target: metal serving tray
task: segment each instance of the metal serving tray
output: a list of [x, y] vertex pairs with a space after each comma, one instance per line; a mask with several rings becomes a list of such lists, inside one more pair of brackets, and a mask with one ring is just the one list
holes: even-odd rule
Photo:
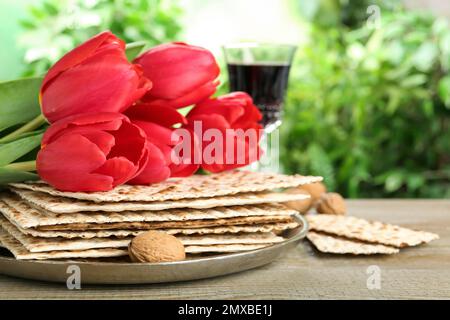
[[47, 260], [43, 261], [27, 260], [17, 260], [0, 252], [0, 274], [29, 279], [65, 283], [71, 274], [67, 273], [68, 267], [75, 264], [81, 269], [81, 284], [133, 284], [158, 283], [182, 281], [201, 279], [230, 274], [262, 266], [272, 262], [287, 250], [295, 246], [299, 241], [305, 237], [308, 229], [307, 221], [301, 215], [296, 215], [295, 219], [301, 224], [298, 228], [287, 231], [284, 235], [287, 239], [284, 241], [265, 248], [245, 252], [205, 256], [177, 262], [159, 263], [90, 262]]

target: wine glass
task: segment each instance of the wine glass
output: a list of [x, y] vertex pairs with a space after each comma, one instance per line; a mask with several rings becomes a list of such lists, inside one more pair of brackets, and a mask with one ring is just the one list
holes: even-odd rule
[[278, 44], [246, 43], [237, 43], [239, 44], [226, 45], [223, 47], [229, 75], [230, 91], [245, 91], [251, 96], [263, 115], [262, 125], [264, 126], [266, 132], [270, 133], [281, 125], [282, 119], [282, 112], [291, 64], [297, 47], [292, 45]]
[[264, 133], [261, 139], [261, 144], [265, 150], [263, 158], [257, 163], [250, 167], [251, 170], [260, 171], [278, 171], [278, 151], [278, 129], [282, 122], [282, 115], [283, 107], [291, 65], [297, 47], [293, 45], [283, 44], [255, 43], [239, 43], [222, 46], [228, 67], [230, 91], [243, 91], [252, 96], [254, 102], [261, 112], [263, 116], [261, 123], [264, 128]]

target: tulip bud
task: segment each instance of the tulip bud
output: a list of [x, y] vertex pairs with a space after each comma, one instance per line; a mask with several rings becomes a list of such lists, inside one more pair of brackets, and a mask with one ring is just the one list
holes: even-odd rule
[[48, 72], [43, 81], [40, 92], [40, 98], [42, 111], [47, 120], [52, 123], [68, 116], [84, 113], [105, 112], [122, 112], [145, 94], [151, 87], [151, 81], [144, 77], [141, 68], [128, 62], [125, 52], [125, 43], [108, 31], [97, 35], [71, 51], [61, 58]]
[[37, 171], [41, 178], [56, 188], [63, 191], [84, 192], [107, 191], [112, 189], [116, 186], [125, 183], [141, 173], [147, 163], [149, 155], [145, 133], [139, 128], [131, 123], [127, 117], [118, 113], [97, 113], [95, 114], [85, 114], [69, 117], [56, 122], [49, 127], [42, 140], [42, 147], [37, 156]]
[[139, 184], [147, 184], [167, 179], [169, 176], [174, 177], [181, 177], [190, 176], [198, 170], [199, 166], [189, 157], [189, 161], [184, 161], [184, 159], [177, 159], [176, 163], [173, 161], [175, 157], [173, 148], [182, 142], [174, 131], [176, 125], [186, 124], [188, 120], [175, 109], [169, 107], [159, 106], [152, 106], [146, 103], [139, 103], [126, 111], [126, 115], [131, 119], [132, 123], [139, 127], [146, 133], [148, 143], [151, 147], [150, 152], [150, 158], [146, 167], [139, 176], [133, 179], [130, 183]]
[[[184, 126], [195, 134], [202, 143], [202, 154], [201, 167], [206, 170], [214, 173], [241, 167], [245, 166], [259, 159], [262, 153], [259, 144], [262, 133], [262, 125], [259, 123], [262, 118], [260, 111], [253, 103], [252, 99], [247, 93], [241, 92], [235, 92], [216, 98], [203, 100], [190, 111], [187, 116], [188, 124]], [[222, 137], [214, 137], [219, 133]]]
[[176, 108], [180, 108], [195, 104], [213, 95], [219, 83], [217, 79], [220, 71], [219, 67], [214, 57], [211, 52], [200, 47], [193, 46], [183, 43], [176, 42], [157, 46], [147, 51], [137, 58], [134, 62], [142, 66], [144, 74], [147, 78], [152, 79], [153, 85], [152, 89], [144, 96], [143, 100], [152, 106], [166, 106]]

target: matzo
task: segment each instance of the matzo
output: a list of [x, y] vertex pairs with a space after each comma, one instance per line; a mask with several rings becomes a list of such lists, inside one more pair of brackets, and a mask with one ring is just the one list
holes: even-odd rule
[[364, 255], [379, 254], [394, 254], [399, 252], [399, 249], [393, 247], [376, 244], [369, 244], [337, 237], [335, 236], [331, 236], [310, 231], [307, 235], [307, 239], [320, 251], [325, 253], [342, 254]]
[[[24, 234], [12, 224], [4, 218], [0, 217], [0, 226], [22, 244], [29, 252], [35, 252], [85, 250], [103, 248], [127, 248], [132, 238], [113, 238], [72, 239], [56, 238], [39, 238]], [[285, 239], [272, 233], [241, 234], [234, 234], [194, 236], [176, 236], [185, 245], [205, 245], [228, 244], [267, 244], [280, 242]]]
[[[161, 229], [159, 230], [174, 235], [192, 235], [197, 234], [201, 235], [208, 234], [247, 233], [264, 232], [271, 232], [278, 233], [286, 230], [295, 228], [300, 225], [296, 222], [288, 222], [284, 223], [278, 223], [255, 225], [224, 226], [220, 227], [197, 228], [181, 229]], [[52, 238], [59, 237], [71, 239], [76, 238], [90, 239], [93, 238], [124, 237], [136, 236], [146, 231], [138, 230], [109, 230], [87, 231], [41, 231], [30, 228], [28, 229], [24, 229], [19, 226], [15, 225], [21, 232], [35, 237]]]
[[22, 189], [11, 188], [12, 191], [19, 195], [22, 199], [39, 208], [47, 211], [45, 212], [62, 213], [89, 212], [94, 211], [110, 212], [133, 211], [156, 211], [181, 208], [206, 209], [222, 206], [252, 205], [268, 203], [277, 203], [307, 199], [309, 196], [303, 194], [271, 193], [264, 192], [260, 193], [245, 193], [233, 195], [208, 198], [188, 199], [146, 202], [105, 202], [100, 204], [94, 202], [55, 196], [46, 193], [33, 191]]
[[[0, 240], [9, 251], [19, 260], [37, 260], [60, 259], [91, 258], [104, 258], [128, 256], [128, 249], [119, 249], [109, 248], [75, 251], [58, 251], [33, 253], [28, 251], [19, 241], [0, 228]], [[230, 244], [232, 245], [216, 245], [194, 246], [186, 246], [185, 249], [186, 253], [191, 254], [206, 253], [204, 252], [215, 253], [220, 253], [255, 250], [271, 245], [272, 244], [240, 245]]]
[[10, 185], [16, 188], [25, 189], [47, 193], [56, 196], [65, 197], [100, 202], [141, 201], [156, 201], [177, 200], [189, 198], [208, 198], [250, 192], [258, 192], [282, 188], [287, 188], [322, 181], [322, 177], [318, 177], [255, 172], [241, 171], [230, 171], [227, 172], [209, 175], [195, 175], [184, 178], [173, 178], [163, 182], [153, 184], [148, 186], [136, 185], [122, 185], [118, 186], [111, 191], [91, 193], [79, 192], [65, 192], [57, 190], [43, 182], [13, 183]]
[[62, 231], [66, 230], [77, 231], [114, 230], [119, 230], [123, 229], [132, 230], [155, 230], [175, 228], [185, 229], [194, 228], [214, 227], [219, 226], [228, 226], [249, 225], [273, 223], [290, 222], [294, 221], [291, 216], [283, 216], [262, 216], [240, 217], [221, 219], [195, 220], [168, 222], [132, 222], [116, 223], [94, 224], [73, 224], [49, 226], [41, 226], [34, 229], [41, 231]]
[[122, 248], [127, 247], [132, 238], [103, 238], [81, 239], [48, 238], [40, 238], [31, 236], [21, 232], [17, 227], [4, 218], [0, 216], [0, 224], [2, 228], [22, 244], [28, 251], [33, 252], [65, 251], [80, 250], [85, 250], [103, 248]]
[[317, 231], [340, 236], [351, 239], [355, 239], [372, 243], [376, 243], [400, 248], [408, 246], [414, 246], [422, 243], [426, 243], [439, 238], [436, 234], [420, 231], [416, 231], [394, 225], [373, 221], [373, 222], [358, 218], [349, 216], [342, 216], [322, 214], [310, 215], [306, 216], [309, 223], [310, 230]]
[[116, 257], [128, 255], [128, 251], [123, 249], [107, 248], [87, 250], [77, 251], [57, 251], [33, 253], [28, 251], [21, 243], [8, 233], [0, 227], [0, 240], [5, 248], [9, 250], [18, 260], [36, 260], [59, 259], [82, 258]]
[[189, 246], [185, 247], [186, 253], [194, 254], [205, 253], [226, 253], [243, 251], [247, 251], [259, 249], [269, 246], [271, 244], [235, 244], [237, 245], [231, 244], [233, 245], [216, 245], [194, 246]]
[[270, 232], [262, 233], [264, 232], [257, 232], [253, 233], [224, 234], [206, 234], [201, 236], [197, 235], [186, 236], [182, 235], [175, 235], [185, 246], [190, 245], [212, 245], [237, 244], [266, 244], [277, 243], [281, 242], [285, 240], [283, 237], [275, 235], [274, 233]]
[[176, 209], [160, 211], [144, 211], [140, 212], [130, 211], [119, 212], [115, 213], [111, 212], [96, 212], [57, 214], [51, 212], [35, 209], [13, 195], [4, 194], [0, 201], [0, 212], [4, 213], [9, 219], [14, 221], [23, 228], [35, 228], [41, 226], [48, 226], [78, 224], [107, 224], [129, 222], [153, 222], [216, 219], [257, 216], [286, 216], [296, 214], [296, 211], [290, 209], [280, 204], [266, 204], [248, 207], [247, 206], [223, 207], [202, 210], [194, 209]]

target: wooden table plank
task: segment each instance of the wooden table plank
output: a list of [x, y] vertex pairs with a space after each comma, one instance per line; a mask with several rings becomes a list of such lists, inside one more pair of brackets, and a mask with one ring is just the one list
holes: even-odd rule
[[[180, 283], [151, 285], [115, 286], [84, 286], [80, 291], [68, 291], [64, 285], [31, 281], [0, 276], [0, 298], [12, 299], [16, 298], [31, 299], [37, 298], [64, 299], [108, 299], [112, 298], [145, 299], [328, 299], [368, 299], [383, 298], [414, 299], [427, 298], [431, 299], [450, 298], [450, 200], [353, 200], [348, 202], [349, 211], [351, 215], [398, 224], [404, 226], [438, 233], [441, 239], [420, 247], [404, 249], [400, 254], [389, 256], [353, 257], [321, 254], [305, 241], [276, 262], [266, 266], [237, 274], [210, 279]], [[369, 290], [366, 283], [368, 276], [365, 271], [372, 265], [380, 266], [381, 274], [381, 290]]]

